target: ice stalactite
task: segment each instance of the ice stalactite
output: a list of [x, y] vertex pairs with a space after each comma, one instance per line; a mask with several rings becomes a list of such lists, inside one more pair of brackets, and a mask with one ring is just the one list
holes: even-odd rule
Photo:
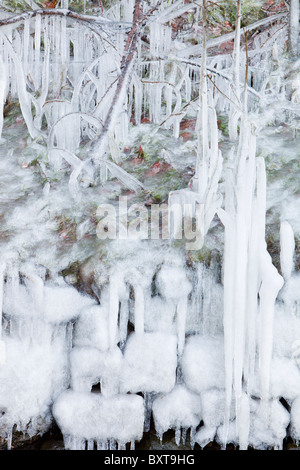
[[280, 227], [280, 260], [281, 270], [284, 278], [286, 282], [289, 280], [293, 272], [294, 268], [295, 241], [293, 228], [287, 220], [282, 220]]
[[157, 22], [150, 22], [150, 53], [155, 57], [167, 57], [170, 51], [171, 47], [171, 27], [162, 25]]
[[110, 347], [113, 348], [118, 341], [118, 317], [119, 313], [120, 301], [124, 298], [126, 299], [128, 293], [124, 282], [122, 274], [115, 273], [117, 274], [111, 276], [110, 281], [109, 309], [109, 339]]
[[238, 120], [240, 116], [239, 108], [240, 106], [240, 45], [241, 11], [241, 0], [237, 0], [237, 7], [235, 29], [234, 47], [232, 65], [232, 84], [231, 84], [233, 93], [231, 93], [231, 97], [229, 119], [229, 136], [231, 140], [236, 140], [238, 135], [237, 130]]
[[[229, 424], [229, 414], [233, 392], [236, 405], [236, 418], [240, 447], [246, 449], [248, 445], [248, 441], [250, 417], [249, 398], [254, 380], [254, 373], [257, 366], [260, 379], [260, 397], [263, 405], [269, 398], [270, 372], [272, 353], [274, 304], [279, 291], [283, 284], [283, 280], [274, 266], [266, 248], [265, 236], [266, 182], [264, 159], [255, 157], [256, 148], [254, 128], [247, 118], [245, 103], [236, 162], [231, 161], [226, 177], [226, 190], [225, 213], [221, 210], [219, 214], [225, 226], [224, 271], [224, 331], [225, 353], [226, 407], [225, 432], [224, 443]], [[255, 332], [257, 328], [261, 332], [258, 338]], [[258, 346], [258, 360], [254, 356]]]
[[295, 252], [296, 246], [294, 230], [291, 224], [286, 220], [284, 212], [283, 212], [280, 230], [280, 262], [281, 270], [285, 283], [281, 293], [281, 298], [284, 303], [284, 309], [289, 316], [291, 315], [297, 317], [299, 313], [299, 296], [298, 292], [299, 288], [299, 276], [295, 268]]
[[34, 81], [36, 89], [39, 89], [40, 85], [40, 69], [41, 49], [42, 27], [42, 20], [40, 15], [36, 19], [35, 29], [34, 48], [34, 72], [33, 77], [34, 75]]
[[201, 249], [203, 245], [205, 236], [210, 226], [212, 220], [218, 209], [222, 203], [222, 197], [218, 189], [219, 178], [222, 170], [223, 159], [218, 144], [218, 133], [216, 111], [213, 105], [212, 94], [208, 92], [206, 71], [207, 67], [206, 46], [206, 1], [203, 6], [204, 35], [201, 67], [199, 97], [199, 108], [197, 116], [196, 128], [197, 136], [197, 157], [195, 174], [190, 183], [190, 187], [185, 190], [173, 191], [169, 193], [169, 221], [171, 217], [172, 210], [175, 214], [174, 221], [175, 231], [174, 227], [170, 226], [170, 231], [171, 237], [178, 237], [178, 233], [182, 224], [182, 219], [185, 203], [193, 206], [192, 213], [186, 217], [194, 217], [198, 220], [196, 224], [198, 233], [194, 242], [190, 245], [190, 249]]
[[61, 0], [61, 8], [64, 9], [68, 9], [69, 7], [69, 0]]

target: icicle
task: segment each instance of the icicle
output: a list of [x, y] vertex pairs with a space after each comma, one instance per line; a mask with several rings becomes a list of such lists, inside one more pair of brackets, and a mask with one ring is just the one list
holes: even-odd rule
[[63, 438], [65, 450], [69, 450], [71, 448], [72, 442], [72, 437], [69, 435], [67, 435], [63, 434]]
[[185, 445], [186, 442], [187, 430], [186, 428], [182, 428], [181, 437], [183, 446], [184, 445]]
[[261, 287], [259, 291], [260, 303], [261, 330], [260, 347], [260, 373], [261, 395], [263, 399], [269, 399], [269, 392], [271, 368], [271, 364], [273, 343], [273, 331], [274, 305], [279, 291], [283, 285], [283, 279], [279, 274], [276, 268], [273, 266], [271, 258], [266, 249], [261, 255], [260, 264], [261, 262], [260, 270], [261, 268], [262, 282]]
[[27, 76], [29, 67], [29, 51], [30, 31], [30, 19], [26, 19], [24, 22], [24, 26], [23, 51], [23, 58], [22, 62], [25, 76]]
[[[129, 308], [128, 299], [121, 301], [120, 314], [119, 330], [120, 342], [120, 348], [122, 352], [124, 349], [127, 337], [128, 322], [129, 316]], [[129, 295], [128, 293], [128, 297], [129, 299]]]
[[240, 104], [240, 44], [240, 36], [241, 14], [241, 0], [237, 0], [237, 5], [236, 22], [235, 29], [234, 50], [233, 54], [232, 77], [233, 93], [231, 94], [232, 98], [232, 102], [230, 103], [229, 124], [229, 132], [230, 140], [236, 140], [238, 135], [237, 132], [237, 126], [240, 115], [238, 108]]
[[180, 427], [179, 427], [175, 429], [175, 442], [178, 447], [180, 445], [181, 437], [181, 431]]
[[137, 335], [140, 335], [144, 333], [144, 296], [143, 289], [141, 286], [137, 285], [135, 288], [135, 331]]
[[144, 432], [148, 432], [150, 429], [151, 417], [152, 413], [152, 409], [153, 397], [151, 393], [145, 392], [144, 395], [144, 404], [145, 410], [144, 417]]
[[103, 441], [97, 440], [96, 442], [97, 450], [107, 450], [109, 449], [109, 445], [108, 441]]
[[130, 450], [133, 450], [134, 452], [135, 448], [135, 441], [131, 441], [130, 444]]
[[177, 311], [176, 309], [177, 319], [177, 325], [178, 347], [178, 354], [179, 358], [180, 358], [183, 352], [185, 343], [185, 334], [186, 320], [188, 303], [187, 302], [187, 296], [185, 296], [181, 299], [180, 299], [177, 305]]
[[39, 136], [39, 132], [37, 130], [34, 126], [31, 108], [31, 98], [29, 93], [27, 92], [23, 67], [20, 59], [13, 49], [12, 45], [5, 35], [3, 35], [4, 42], [9, 51], [9, 53], [13, 60], [18, 78], [17, 83], [17, 87], [19, 100], [22, 113], [30, 134], [33, 139], [37, 138]]
[[191, 427], [190, 432], [190, 443], [192, 450], [194, 447], [195, 443], [196, 429], [193, 427]]
[[94, 450], [94, 441], [93, 439], [89, 439], [87, 442], [87, 450]]
[[12, 429], [7, 432], [6, 444], [7, 442], [7, 450], [11, 450], [12, 448], [12, 439], [13, 429]]
[[125, 285], [122, 273], [115, 273], [110, 276], [109, 295], [109, 340], [110, 348], [113, 348], [115, 345], [117, 340], [119, 340], [118, 327], [119, 310], [121, 301], [124, 300], [128, 300], [128, 291]]
[[289, 280], [292, 274], [294, 266], [294, 260], [295, 242], [294, 233], [292, 228], [288, 221], [282, 221], [280, 228], [280, 257], [281, 271], [285, 280], [285, 281]]
[[109, 442], [109, 449], [112, 450], [116, 450], [117, 448], [117, 444], [115, 440], [113, 439], [112, 438]]
[[34, 49], [35, 53], [34, 51], [35, 56], [34, 63], [35, 64], [34, 71], [34, 78], [35, 88], [38, 89], [40, 88], [40, 66], [41, 44], [41, 16], [39, 15], [38, 14], [35, 20], [35, 28]]
[[3, 320], [2, 316], [3, 312], [2, 313], [3, 307], [3, 291], [4, 277], [6, 266], [5, 262], [1, 262], [0, 267], [0, 365], [5, 364], [6, 358], [5, 343], [2, 339], [2, 320]]
[[5, 68], [4, 63], [0, 55], [0, 142], [3, 142], [3, 139], [1, 138], [2, 134], [4, 118], [4, 106], [6, 97], [7, 81], [6, 83], [7, 78], [7, 74]]

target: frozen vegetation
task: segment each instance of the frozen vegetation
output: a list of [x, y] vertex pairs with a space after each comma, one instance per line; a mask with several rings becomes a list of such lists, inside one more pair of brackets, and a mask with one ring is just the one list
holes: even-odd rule
[[[232, 0], [216, 2], [175, 0], [62, 1], [54, 2], [0, 1], [0, 222], [0, 446], [13, 449], [58, 426], [67, 450], [142, 449], [147, 435], [155, 433], [161, 449], [171, 430], [174, 434], [174, 448], [200, 449], [213, 443], [220, 448], [282, 449], [300, 442], [300, 213], [299, 118], [300, 114], [299, 1]], [[154, 203], [167, 210], [149, 238], [148, 223]], [[107, 238], [99, 236], [104, 225], [102, 208], [108, 207]], [[188, 240], [182, 237], [183, 224], [190, 227]], [[128, 220], [132, 237], [126, 238]]]

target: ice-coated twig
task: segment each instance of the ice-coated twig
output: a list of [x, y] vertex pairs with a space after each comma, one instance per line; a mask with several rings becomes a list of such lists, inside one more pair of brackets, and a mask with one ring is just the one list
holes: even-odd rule
[[133, 176], [131, 175], [119, 166], [115, 164], [115, 163], [108, 160], [99, 160], [104, 163], [109, 170], [111, 174], [115, 177], [127, 187], [127, 188], [137, 192], [145, 189], [144, 185]]
[[[275, 22], [283, 19], [287, 16], [287, 12], [283, 12], [268, 17], [253, 23], [241, 29], [241, 35], [248, 31], [258, 28], [272, 22]], [[176, 56], [181, 57], [199, 56], [202, 52], [202, 44], [191, 46], [180, 50], [176, 52]], [[225, 42], [232, 40], [235, 36], [235, 32], [231, 32], [216, 38], [211, 39], [207, 41], [207, 49], [219, 46]]]

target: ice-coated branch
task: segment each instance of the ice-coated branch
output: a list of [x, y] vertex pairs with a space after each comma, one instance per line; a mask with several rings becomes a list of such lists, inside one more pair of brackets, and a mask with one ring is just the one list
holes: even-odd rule
[[62, 9], [37, 9], [35, 10], [31, 10], [20, 14], [5, 18], [0, 18], [0, 27], [15, 24], [30, 18], [34, 18], [38, 16], [45, 16], [64, 17], [72, 19], [83, 23], [88, 25], [94, 32], [99, 33], [101, 30], [101, 28], [107, 27], [113, 30], [121, 31], [124, 30], [129, 30], [131, 25], [125, 22], [119, 22], [113, 21], [103, 17], [94, 16], [81, 14], [70, 10]]
[[[253, 30], [270, 23], [279, 21], [287, 17], [288, 12], [283, 12], [268, 17], [253, 23], [245, 27], [241, 28], [241, 34], [243, 34], [247, 31]], [[207, 41], [207, 49], [217, 47], [226, 42], [234, 39], [235, 35], [235, 31], [230, 33], [225, 34], [219, 37], [214, 38]], [[193, 46], [187, 47], [176, 52], [176, 56], [181, 57], [188, 57], [197, 56], [201, 55], [202, 51], [202, 44], [197, 45]]]
[[121, 73], [118, 80], [115, 93], [110, 107], [108, 110], [100, 136], [92, 143], [91, 154], [91, 158], [96, 162], [102, 159], [108, 145], [108, 134], [114, 130], [114, 126], [122, 108], [127, 90], [128, 84], [134, 69], [135, 60], [136, 60], [138, 52], [138, 41], [141, 31], [140, 21], [143, 13], [143, 8], [141, 0], [136, 0], [134, 10], [133, 21], [133, 25], [127, 39], [121, 64]]

